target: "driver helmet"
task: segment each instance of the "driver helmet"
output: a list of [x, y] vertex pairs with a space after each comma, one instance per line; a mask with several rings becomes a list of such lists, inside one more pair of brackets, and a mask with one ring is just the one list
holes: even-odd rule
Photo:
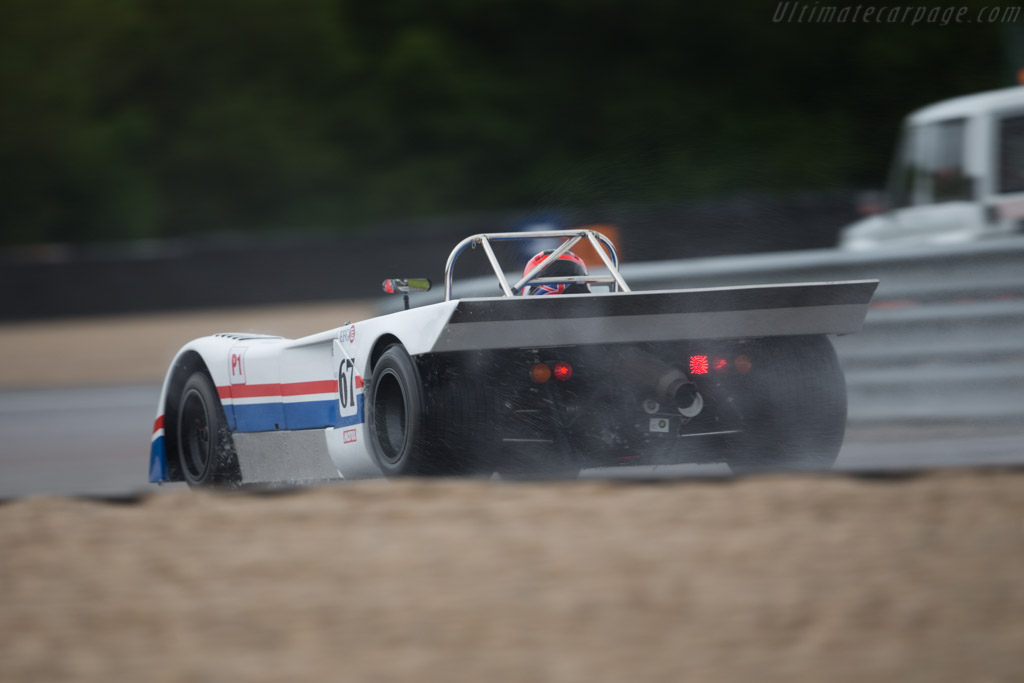
[[[542, 272], [538, 277], [586, 276], [588, 272], [584, 262], [579, 256], [568, 250]], [[589, 293], [591, 288], [586, 284], [575, 284], [569, 285], [552, 283], [529, 287], [524, 293], [530, 295], [541, 295], [571, 293]], [[538, 253], [529, 260], [524, 269], [524, 276], [551, 254], [554, 250], [545, 250]]]

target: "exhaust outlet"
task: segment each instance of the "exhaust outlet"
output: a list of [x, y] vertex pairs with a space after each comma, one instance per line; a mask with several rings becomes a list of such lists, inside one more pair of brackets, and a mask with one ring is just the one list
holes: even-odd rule
[[643, 386], [654, 394], [655, 400], [660, 404], [673, 407], [684, 417], [693, 418], [703, 410], [704, 401], [688, 374], [676, 367], [672, 366], [649, 354], [633, 349], [623, 357], [624, 365], [629, 372], [640, 381]]

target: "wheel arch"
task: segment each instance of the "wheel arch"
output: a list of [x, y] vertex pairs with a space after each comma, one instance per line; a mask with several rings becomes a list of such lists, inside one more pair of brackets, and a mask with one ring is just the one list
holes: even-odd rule
[[178, 411], [183, 389], [189, 378], [196, 372], [202, 372], [210, 379], [211, 383], [215, 383], [207, 365], [201, 354], [197, 351], [189, 349], [182, 352], [176, 360], [167, 385], [167, 389], [163, 407], [164, 415], [167, 475], [169, 481], [184, 481], [177, 455], [178, 451], [177, 437], [178, 431]]
[[[372, 345], [367, 366], [365, 370], [365, 379], [371, 379], [380, 359], [390, 346], [399, 346], [408, 353], [409, 349], [399, 337], [390, 333], [384, 333]], [[423, 380], [427, 380], [435, 375], [439, 362], [439, 354], [431, 353], [414, 355], [410, 354], [412, 360]]]
[[366, 373], [371, 375], [381, 357], [389, 346], [396, 345], [404, 346], [399, 338], [393, 334], [385, 333], [380, 336], [374, 343], [370, 353], [369, 364]]

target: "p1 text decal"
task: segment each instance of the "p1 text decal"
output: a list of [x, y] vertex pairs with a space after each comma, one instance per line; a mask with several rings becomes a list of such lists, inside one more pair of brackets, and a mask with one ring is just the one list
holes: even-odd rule
[[230, 370], [230, 382], [232, 385], [239, 384], [246, 384], [244, 358], [247, 347], [239, 346], [231, 349], [230, 354], [229, 366]]

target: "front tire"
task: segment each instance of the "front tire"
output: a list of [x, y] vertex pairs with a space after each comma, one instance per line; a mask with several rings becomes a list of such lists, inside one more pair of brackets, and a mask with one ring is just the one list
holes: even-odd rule
[[177, 420], [177, 439], [179, 463], [183, 478], [191, 487], [220, 486], [238, 486], [241, 478], [232, 438], [223, 409], [212, 383], [204, 372], [194, 372], [184, 385], [178, 407]]

